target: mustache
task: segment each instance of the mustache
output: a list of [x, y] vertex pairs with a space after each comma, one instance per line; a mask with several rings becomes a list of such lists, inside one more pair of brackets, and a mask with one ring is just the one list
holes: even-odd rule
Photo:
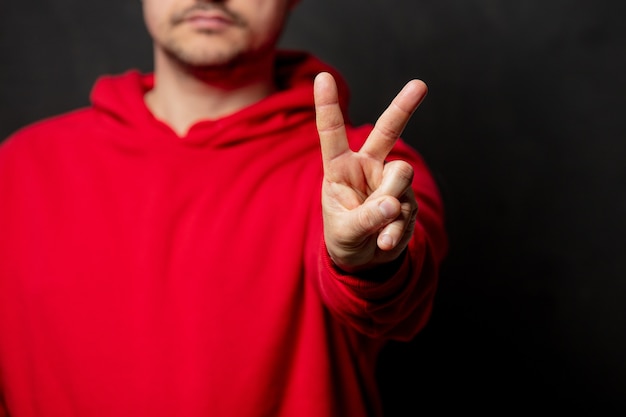
[[220, 3], [206, 3], [197, 3], [192, 6], [173, 15], [171, 19], [172, 25], [176, 25], [182, 22], [191, 14], [198, 11], [205, 12], [213, 10], [218, 10], [229, 18], [236, 26], [246, 26], [246, 21], [242, 16], [226, 7]]

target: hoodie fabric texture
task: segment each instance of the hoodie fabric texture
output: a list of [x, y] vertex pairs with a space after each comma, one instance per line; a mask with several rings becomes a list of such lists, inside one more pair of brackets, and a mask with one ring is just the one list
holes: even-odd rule
[[[387, 340], [410, 340], [426, 324], [431, 311], [439, 267], [447, 248], [441, 198], [432, 177], [420, 155], [400, 139], [389, 158], [408, 160], [415, 168], [414, 187], [419, 209], [415, 235], [403, 257], [393, 265], [364, 275], [347, 275], [333, 266], [323, 243], [320, 196], [323, 175], [313, 100], [313, 77], [321, 71], [330, 71], [339, 82], [344, 113], [347, 107], [347, 85], [334, 70], [308, 54], [282, 51], [277, 60], [277, 93], [224, 118], [197, 122], [183, 138], [149, 112], [142, 97], [153, 85], [153, 76], [135, 71], [99, 78], [92, 92], [92, 106], [23, 127], [0, 145], [0, 416], [25, 417], [43, 416], [76, 417], [107, 416], [351, 417], [383, 415], [375, 377], [377, 355]], [[352, 150], [360, 147], [373, 126], [347, 127]]]

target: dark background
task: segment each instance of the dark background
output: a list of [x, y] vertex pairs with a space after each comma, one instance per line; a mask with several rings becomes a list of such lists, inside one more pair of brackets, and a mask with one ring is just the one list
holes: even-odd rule
[[[432, 415], [459, 409], [484, 415], [573, 410], [584, 415], [626, 415], [626, 121], [626, 3], [621, 1], [545, 0], [426, 0], [362, 1], [304, 0], [293, 16], [282, 43], [284, 47], [309, 49], [342, 71], [352, 88], [352, 117], [355, 122], [373, 121], [409, 78], [422, 78], [430, 87], [429, 95], [402, 135], [422, 153], [436, 175], [446, 202], [451, 249], [441, 273], [440, 288], [431, 322], [413, 342], [391, 344], [381, 359], [379, 372], [388, 416]], [[130, 67], [151, 70], [151, 47], [142, 22], [139, 1], [113, 0], [102, 2], [43, 0], [24, 2], [6, 0], [0, 4], [0, 137], [4, 137], [24, 124], [86, 104], [89, 90], [98, 75], [124, 71]]]

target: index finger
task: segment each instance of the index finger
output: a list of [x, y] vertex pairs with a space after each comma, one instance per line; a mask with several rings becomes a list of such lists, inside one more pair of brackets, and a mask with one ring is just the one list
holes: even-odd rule
[[343, 115], [339, 103], [337, 86], [332, 75], [326, 72], [322, 72], [316, 76], [314, 83], [314, 95], [316, 114], [316, 124], [319, 135], [323, 162], [325, 167], [329, 161], [347, 151], [349, 148]]
[[425, 83], [420, 80], [415, 79], [408, 82], [378, 119], [371, 133], [359, 152], [362, 152], [382, 161], [386, 158], [403, 131], [411, 116], [426, 96], [428, 89]]

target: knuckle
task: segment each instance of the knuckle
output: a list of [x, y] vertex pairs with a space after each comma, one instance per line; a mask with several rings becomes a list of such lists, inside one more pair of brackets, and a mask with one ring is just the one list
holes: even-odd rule
[[388, 173], [394, 176], [407, 183], [411, 183], [413, 179], [414, 175], [414, 170], [412, 166], [408, 162], [400, 160], [394, 160], [385, 164], [384, 170]]
[[377, 123], [375, 126], [375, 131], [383, 137], [389, 140], [396, 140], [399, 136], [401, 132], [397, 127], [390, 124], [382, 123]]
[[334, 114], [327, 114], [318, 119], [317, 128], [318, 128], [318, 132], [323, 133], [331, 133], [335, 132], [340, 131], [344, 128], [344, 123], [342, 117], [338, 116]]
[[359, 210], [357, 214], [357, 226], [360, 230], [360, 232], [365, 233], [378, 228], [380, 225], [380, 216], [373, 210], [363, 207], [363, 209]]
[[404, 217], [409, 218], [414, 216], [417, 212], [417, 206], [413, 204], [411, 203], [413, 202], [405, 202], [401, 204], [401, 210], [404, 216]]

